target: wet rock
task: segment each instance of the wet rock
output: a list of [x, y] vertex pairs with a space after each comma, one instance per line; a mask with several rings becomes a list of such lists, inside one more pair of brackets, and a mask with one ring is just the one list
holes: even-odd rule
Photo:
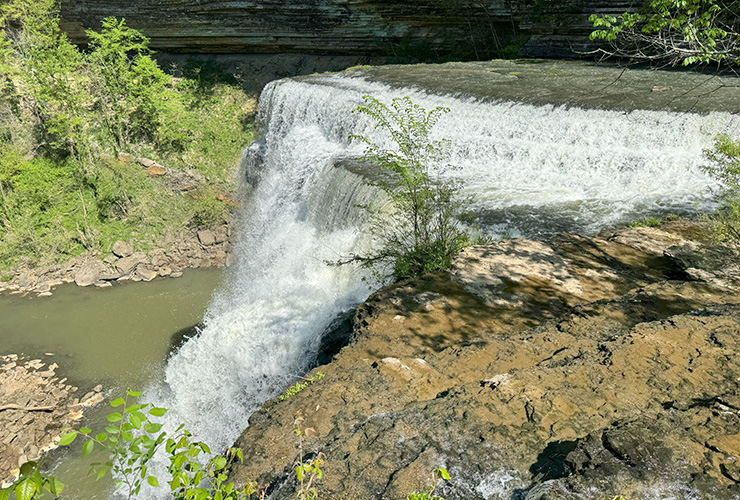
[[134, 247], [132, 243], [119, 240], [114, 243], [111, 250], [114, 255], [120, 258], [129, 257], [134, 253]]
[[107, 266], [99, 260], [96, 259], [85, 262], [76, 272], [74, 279], [75, 283], [79, 286], [89, 286], [94, 284], [100, 280], [102, 274], [108, 271]]

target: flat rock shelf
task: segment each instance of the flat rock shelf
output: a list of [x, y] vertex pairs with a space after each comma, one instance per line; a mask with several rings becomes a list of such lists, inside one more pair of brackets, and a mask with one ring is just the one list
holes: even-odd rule
[[38, 359], [27, 359], [15, 354], [0, 356], [0, 487], [9, 486], [19, 474], [20, 468], [25, 462], [39, 459], [43, 453], [55, 448], [65, 427], [72, 427], [82, 418], [84, 409], [93, 407], [103, 401], [102, 386], [98, 386], [81, 398], [76, 396], [77, 388], [68, 384], [65, 378], [60, 379], [56, 374], [57, 363], [47, 365]]

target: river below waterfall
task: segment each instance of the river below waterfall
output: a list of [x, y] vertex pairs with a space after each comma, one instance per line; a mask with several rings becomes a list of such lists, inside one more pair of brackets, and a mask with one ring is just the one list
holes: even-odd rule
[[[82, 288], [72, 285], [59, 286], [51, 297], [27, 297], [15, 295], [0, 295], [0, 354], [16, 353], [60, 365], [59, 374], [79, 389], [80, 396], [101, 383], [108, 401], [123, 394], [127, 388], [141, 389], [161, 379], [166, 360], [172, 351], [189, 337], [194, 335], [214, 292], [223, 277], [222, 271], [213, 269], [187, 270], [180, 279], [160, 279], [147, 283], [129, 283], [104, 289]], [[96, 482], [87, 476], [89, 460], [78, 459], [79, 449], [59, 449], [52, 454], [51, 461], [57, 463], [55, 473], [68, 486], [64, 497], [90, 500], [107, 498], [113, 483], [106, 481]], [[86, 413], [85, 425], [95, 428], [101, 427], [110, 408], [106, 402]]]

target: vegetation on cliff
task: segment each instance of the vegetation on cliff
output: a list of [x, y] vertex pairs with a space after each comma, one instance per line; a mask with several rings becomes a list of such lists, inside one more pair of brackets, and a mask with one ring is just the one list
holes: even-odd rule
[[615, 16], [593, 14], [590, 19], [598, 29], [591, 33], [591, 39], [605, 40], [611, 43], [612, 51], [608, 53], [641, 61], [657, 62], [673, 66], [700, 63], [736, 64], [740, 56], [740, 17], [738, 13], [740, 2], [733, 0], [647, 0], [639, 11]]
[[[134, 233], [156, 236], [168, 228], [214, 224], [226, 217], [229, 207], [217, 198], [235, 188], [232, 174], [242, 146], [253, 137], [248, 120], [254, 102], [234, 82], [198, 65], [180, 68], [185, 77], [175, 78], [164, 71], [152, 57], [148, 39], [121, 20], [104, 19], [101, 32], [88, 31], [89, 45], [85, 52], [71, 43], [60, 29], [56, 0], [13, 0], [0, 6], [0, 268], [7, 268], [20, 260], [32, 265], [40, 261], [61, 260], [88, 250], [107, 250], [115, 240], [129, 240]], [[137, 158], [153, 158], [168, 168], [148, 174]], [[170, 179], [180, 178], [190, 191], [186, 194]]]
[[364, 143], [366, 149], [362, 160], [376, 165], [381, 171], [372, 182], [387, 194], [391, 202], [390, 210], [372, 206], [366, 207], [371, 215], [371, 232], [378, 244], [378, 249], [366, 254], [351, 256], [338, 264], [356, 262], [370, 269], [380, 277], [384, 275], [386, 266], [391, 265], [394, 278], [400, 279], [448, 269], [454, 256], [471, 242], [457, 219], [465, 203], [459, 196], [459, 184], [444, 176], [447, 167], [444, 163], [448, 141], [432, 139], [431, 133], [434, 126], [448, 109], [440, 107], [427, 111], [407, 97], [395, 99], [388, 105], [370, 96], [364, 96], [365, 102], [354, 111], [367, 115], [390, 140], [389, 146], [370, 140], [366, 137], [354, 135], [350, 139]]

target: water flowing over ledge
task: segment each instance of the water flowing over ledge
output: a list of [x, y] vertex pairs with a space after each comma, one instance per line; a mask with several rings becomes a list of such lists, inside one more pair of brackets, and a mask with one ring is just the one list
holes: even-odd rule
[[362, 232], [363, 213], [354, 206], [377, 199], [378, 191], [362, 183], [362, 177], [341, 168], [342, 160], [360, 155], [361, 149], [347, 142], [350, 133], [385, 140], [366, 117], [352, 112], [366, 94], [387, 102], [393, 97], [408, 96], [426, 108], [443, 106], [451, 109], [434, 130], [438, 137], [451, 140], [450, 173], [464, 183], [464, 194], [473, 199], [473, 211], [480, 225], [494, 235], [542, 236], [564, 230], [591, 234], [601, 227], [650, 214], [710, 208], [711, 179], [700, 170], [703, 149], [711, 146], [713, 134], [725, 132], [738, 138], [737, 123], [726, 113], [696, 114], [635, 109], [631, 111], [590, 109], [433, 94], [421, 88], [400, 88], [346, 73], [278, 81], [268, 85], [260, 98], [260, 115], [266, 144], [258, 170], [248, 173], [255, 185], [238, 230], [232, 275], [211, 305], [202, 333], [185, 344], [169, 361], [165, 383], [149, 392], [149, 399], [171, 409], [169, 421], [182, 423], [216, 451], [235, 442], [252, 412], [311, 367], [322, 334], [337, 314], [362, 302], [370, 293], [360, 271], [347, 267], [328, 267], [324, 263], [369, 244]]

